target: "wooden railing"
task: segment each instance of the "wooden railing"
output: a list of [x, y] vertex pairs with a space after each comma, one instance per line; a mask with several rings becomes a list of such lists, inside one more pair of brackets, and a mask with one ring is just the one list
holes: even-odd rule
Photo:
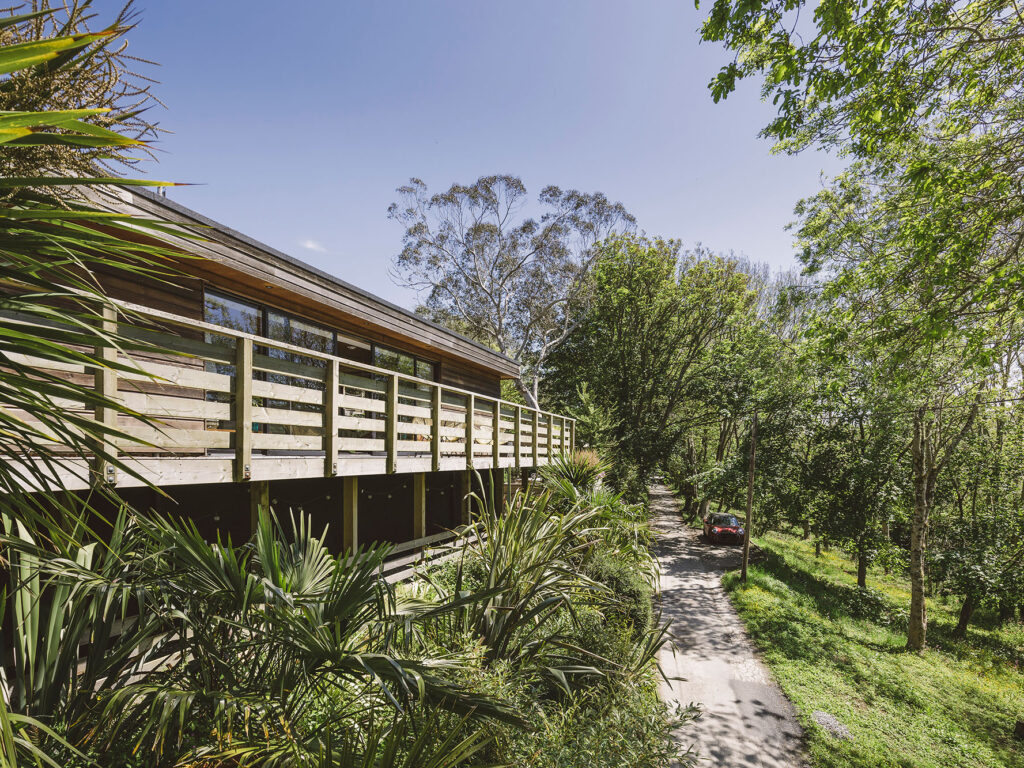
[[[132, 439], [116, 439], [114, 447], [148, 483], [170, 484], [406, 472], [538, 466], [573, 447], [575, 425], [573, 419], [317, 351], [135, 305], [122, 305], [132, 324], [121, 323], [120, 334], [153, 347], [126, 357], [109, 348], [102, 355], [132, 365], [132, 372], [90, 369], [86, 366], [27, 359], [19, 361], [66, 376], [95, 376], [95, 385], [144, 416], [150, 423], [106, 412], [94, 416], [115, 424]], [[69, 459], [64, 487], [78, 487], [88, 482], [89, 475]], [[142, 481], [107, 471], [105, 481], [129, 485]], [[117, 327], [113, 314], [105, 321], [108, 328]], [[81, 402], [64, 405], [84, 410]]]

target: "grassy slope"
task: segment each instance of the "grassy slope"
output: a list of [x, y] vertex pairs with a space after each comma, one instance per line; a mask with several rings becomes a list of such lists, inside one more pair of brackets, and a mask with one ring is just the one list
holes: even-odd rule
[[[767, 558], [753, 569], [747, 587], [740, 587], [737, 573], [728, 573], [723, 579], [752, 636], [798, 711], [808, 735], [809, 749], [815, 768], [1024, 768], [1024, 743], [1012, 740], [1013, 722], [1024, 717], [1024, 626], [972, 628], [965, 644], [950, 640], [957, 606], [929, 601], [929, 649], [922, 656], [904, 652], [908, 585], [904, 580], [871, 573], [868, 596], [858, 593], [851, 561], [832, 552], [815, 559], [812, 545], [792, 537], [773, 534], [757, 541]], [[833, 714], [851, 730], [851, 740], [838, 740], [823, 731], [810, 717], [817, 709]]]

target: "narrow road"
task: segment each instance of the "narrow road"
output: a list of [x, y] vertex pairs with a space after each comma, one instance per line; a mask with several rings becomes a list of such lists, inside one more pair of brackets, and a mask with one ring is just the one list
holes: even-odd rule
[[720, 583], [723, 569], [739, 563], [739, 547], [731, 551], [703, 544], [698, 532], [683, 526], [676, 501], [666, 487], [656, 486], [651, 489], [651, 506], [661, 568], [661, 604], [664, 618], [672, 621], [671, 634], [675, 648], [664, 647], [660, 661], [672, 685], [662, 682], [662, 699], [686, 704], [696, 701], [704, 712], [701, 719], [685, 727], [679, 735], [685, 744], [695, 740], [703, 765], [718, 768], [805, 768], [801, 731], [793, 708], [757, 655]]

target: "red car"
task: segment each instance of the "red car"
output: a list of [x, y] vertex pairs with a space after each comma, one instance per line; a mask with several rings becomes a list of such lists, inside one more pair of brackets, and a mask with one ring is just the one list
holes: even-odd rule
[[707, 516], [704, 521], [703, 530], [705, 538], [711, 543], [732, 543], [739, 544], [743, 542], [745, 532], [736, 516], [724, 513], [714, 513]]

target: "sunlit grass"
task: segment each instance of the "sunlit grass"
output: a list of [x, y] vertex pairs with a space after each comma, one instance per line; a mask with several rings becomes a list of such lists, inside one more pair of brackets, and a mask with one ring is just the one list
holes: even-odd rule
[[[871, 572], [866, 595], [857, 589], [853, 563], [839, 553], [825, 552], [815, 559], [813, 544], [791, 537], [774, 534], [756, 541], [767, 557], [752, 569], [748, 585], [740, 586], [737, 573], [726, 574], [725, 583], [752, 636], [785, 691], [799, 711], [813, 765], [817, 768], [1015, 768], [1024, 766], [1024, 745], [1011, 737], [1015, 720], [1024, 716], [1024, 626], [1012, 623], [1000, 628], [991, 616], [979, 615], [980, 627], [972, 627], [964, 643], [951, 640], [957, 605], [930, 600], [929, 650], [920, 655], [904, 651], [909, 586], [902, 578]], [[836, 739], [813, 722], [812, 713], [819, 710], [835, 715], [852, 732], [849, 740]]]

